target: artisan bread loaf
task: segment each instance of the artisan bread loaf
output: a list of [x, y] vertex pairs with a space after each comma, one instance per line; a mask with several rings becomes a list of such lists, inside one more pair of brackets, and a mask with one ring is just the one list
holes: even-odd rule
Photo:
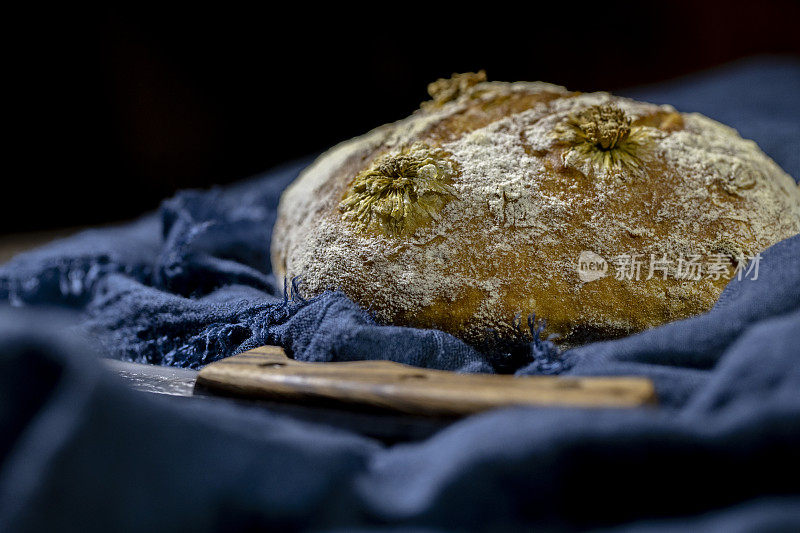
[[439, 80], [429, 87], [432, 99], [411, 116], [332, 148], [305, 170], [283, 194], [272, 240], [272, 261], [276, 277], [301, 278], [304, 297], [338, 288], [384, 323], [441, 329], [475, 344], [490, 338], [523, 339], [530, 334], [519, 324], [535, 314], [563, 346], [624, 335], [711, 309], [729, 279], [747, 273], [747, 258], [800, 230], [800, 190], [793, 180], [752, 142], [741, 138], [736, 131], [697, 113], [681, 114], [670, 106], [649, 104], [604, 93], [580, 93], [543, 82], [489, 83], [481, 71]]

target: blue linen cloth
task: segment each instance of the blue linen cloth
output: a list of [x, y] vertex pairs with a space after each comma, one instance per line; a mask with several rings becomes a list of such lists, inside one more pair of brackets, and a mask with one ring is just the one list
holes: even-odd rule
[[[4, 428], [0, 448], [0, 530], [212, 530], [265, 527], [331, 529], [415, 528], [428, 530], [529, 528], [566, 529], [597, 527], [644, 530], [800, 528], [800, 235], [777, 244], [763, 253], [758, 280], [732, 281], [711, 312], [619, 340], [594, 343], [560, 354], [544, 339], [505, 351], [478, 350], [442, 332], [380, 325], [340, 292], [306, 300], [271, 276], [268, 258], [270, 233], [280, 192], [308, 162], [303, 160], [229, 188], [179, 193], [155, 213], [118, 228], [89, 231], [20, 256], [0, 268], [0, 299], [11, 304], [0, 311], [0, 422]], [[386, 446], [363, 436], [223, 402], [177, 402], [133, 392], [100, 369], [89, 354], [156, 364], [195, 367], [262, 344], [280, 344], [297, 360], [328, 361], [383, 358], [425, 367], [470, 372], [560, 373], [567, 375], [643, 375], [654, 379], [660, 399], [659, 408], [608, 410], [523, 408], [500, 410], [466, 419], [419, 443]], [[790, 174], [800, 177], [800, 64], [795, 60], [761, 59], [674, 83], [630, 92], [630, 96], [703, 113], [731, 125], [754, 140]]]

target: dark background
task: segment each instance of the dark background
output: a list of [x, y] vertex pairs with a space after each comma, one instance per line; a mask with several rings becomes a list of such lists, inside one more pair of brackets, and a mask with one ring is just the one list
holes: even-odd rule
[[37, 7], [6, 20], [13, 32], [6, 82], [10, 89], [11, 132], [0, 233], [96, 224], [127, 219], [157, 207], [160, 201], [182, 187], [206, 187], [247, 177], [290, 159], [313, 153], [386, 122], [408, 116], [426, 97], [426, 83], [453, 72], [485, 68], [493, 80], [545, 80], [580, 90], [613, 90], [666, 80], [757, 54], [789, 54], [800, 58], [800, 4], [785, 0], [754, 2], [713, 0], [705, 2], [563, 4], [563, 8], [533, 4], [449, 4], [447, 8], [388, 3], [323, 10], [310, 3], [282, 9], [265, 6], [257, 10], [178, 8], [121, 8], [89, 12], [49, 11]]

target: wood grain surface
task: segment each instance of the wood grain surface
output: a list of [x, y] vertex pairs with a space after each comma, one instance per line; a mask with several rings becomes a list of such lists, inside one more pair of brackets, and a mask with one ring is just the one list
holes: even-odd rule
[[204, 392], [244, 398], [346, 407], [371, 410], [380, 410], [427, 416], [461, 416], [499, 407], [515, 405], [600, 407], [635, 407], [656, 403], [656, 396], [651, 380], [635, 377], [595, 377], [585, 378], [542, 376], [518, 377], [503, 375], [469, 374], [423, 369], [387, 361], [364, 361], [315, 363], [299, 362], [288, 358], [279, 346], [263, 346], [211, 364], [200, 370], [195, 388]]

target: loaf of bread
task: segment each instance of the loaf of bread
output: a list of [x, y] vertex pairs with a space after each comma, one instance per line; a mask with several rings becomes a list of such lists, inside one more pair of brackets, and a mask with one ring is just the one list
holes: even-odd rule
[[677, 113], [673, 107], [639, 102], [605, 93], [580, 93], [542, 82], [488, 83], [483, 72], [457, 75], [430, 84], [431, 99], [410, 117], [333, 147], [302, 173], [283, 195], [272, 239], [272, 263], [277, 277], [301, 277], [304, 297], [338, 288], [384, 323], [441, 329], [474, 344], [490, 338], [523, 339], [530, 333], [519, 324], [535, 314], [563, 346], [625, 335], [711, 309], [730, 278], [757, 275], [747, 260], [770, 245], [800, 232], [800, 190], [793, 180], [752, 142], [741, 138], [736, 131], [697, 113]]

